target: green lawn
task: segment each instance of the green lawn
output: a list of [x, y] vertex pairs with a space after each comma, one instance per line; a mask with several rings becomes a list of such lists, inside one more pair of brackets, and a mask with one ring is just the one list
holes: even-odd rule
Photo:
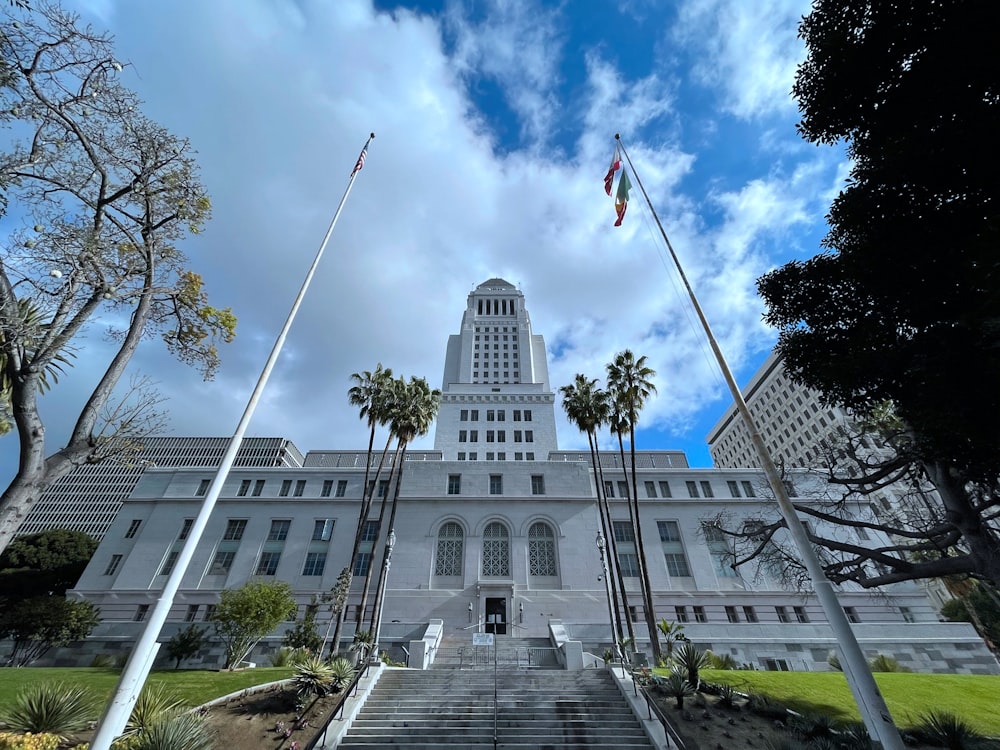
[[[987, 735], [1000, 737], [1000, 676], [893, 673], [875, 673], [875, 678], [897, 725], [903, 727], [914, 726], [918, 721], [919, 715], [933, 709], [947, 711], [958, 715]], [[702, 670], [702, 679], [710, 682], [731, 684], [743, 692], [752, 691], [767, 695], [787, 707], [800, 712], [823, 712], [843, 721], [859, 721], [860, 716], [843, 674], [839, 672], [786, 672]]]
[[[155, 671], [149, 676], [148, 684], [164, 684], [169, 690], [191, 706], [199, 705], [215, 698], [249, 687], [287, 678], [292, 674], [292, 667], [267, 667], [234, 672], [224, 672], [201, 670], [169, 670]], [[26, 668], [0, 668], [0, 707], [9, 706], [16, 696], [25, 686], [43, 682], [64, 682], [76, 685], [86, 685], [101, 701], [109, 698], [118, 681], [119, 673], [113, 670], [97, 668]]]

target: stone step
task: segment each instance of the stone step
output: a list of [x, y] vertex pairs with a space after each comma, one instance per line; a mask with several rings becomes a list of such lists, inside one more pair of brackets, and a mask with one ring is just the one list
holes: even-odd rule
[[[352, 727], [360, 727], [407, 728], [416, 729], [438, 727], [453, 728], [478, 727], [487, 724], [492, 728], [493, 718], [492, 714], [476, 717], [470, 716], [429, 718], [425, 715], [414, 715], [402, 717], [396, 715], [376, 718], [359, 717], [353, 722]], [[521, 719], [512, 719], [498, 718], [497, 725], [507, 727], [539, 726], [543, 728], [559, 726], [583, 726], [593, 721], [592, 717], [588, 716], [578, 718], [566, 717], [553, 720], [551, 716], [547, 719], [539, 719], [528, 717]], [[625, 718], [612, 718], [604, 717], [601, 722], [601, 728], [609, 730], [616, 729], [630, 730], [636, 727], [634, 719], [630, 716]]]
[[[485, 737], [472, 737], [438, 738], [428, 742], [414, 742], [404, 736], [385, 735], [358, 739], [348, 736], [338, 746], [338, 750], [357, 750], [383, 747], [390, 748], [404, 747], [408, 750], [435, 750], [445, 746], [450, 750], [480, 750], [494, 747], [492, 735]], [[562, 740], [551, 738], [543, 742], [533, 741], [508, 741], [498, 738], [497, 746], [507, 750], [554, 750], [558, 748], [579, 748], [583, 747], [610, 748], [617, 750], [651, 750], [651, 745], [644, 737], [642, 741], [609, 741], [605, 738], [589, 739], [566, 738]]]

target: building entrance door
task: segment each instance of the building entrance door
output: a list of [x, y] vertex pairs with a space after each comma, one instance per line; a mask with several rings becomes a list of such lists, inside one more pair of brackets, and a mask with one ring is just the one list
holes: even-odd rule
[[496, 597], [487, 597], [485, 607], [486, 622], [485, 623], [485, 632], [499, 635], [506, 634], [506, 598]]

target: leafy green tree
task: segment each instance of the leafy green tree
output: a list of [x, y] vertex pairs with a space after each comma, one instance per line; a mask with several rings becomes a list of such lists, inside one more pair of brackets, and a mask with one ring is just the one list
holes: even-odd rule
[[85, 601], [70, 601], [60, 596], [48, 596], [21, 600], [0, 610], [0, 639], [7, 638], [12, 642], [12, 648], [7, 660], [7, 666], [23, 667], [43, 656], [54, 647], [64, 646], [86, 639], [99, 621], [97, 609], [92, 603]]
[[98, 541], [82, 532], [59, 529], [55, 529], [18, 537], [0, 554], [0, 599], [13, 601], [36, 596], [43, 592], [53, 595], [61, 595], [76, 583], [98, 546]]
[[798, 127], [805, 140], [822, 144], [845, 143], [852, 165], [847, 185], [832, 203], [823, 253], [805, 261], [793, 261], [759, 279], [758, 288], [767, 305], [765, 321], [779, 329], [778, 349], [791, 376], [864, 419], [890, 402], [906, 428], [905, 448], [941, 495], [933, 522], [905, 537], [897, 547], [879, 550], [877, 562], [890, 572], [879, 577], [880, 583], [966, 573], [1000, 585], [1000, 538], [995, 525], [1000, 457], [1000, 434], [994, 421], [1000, 407], [997, 385], [1000, 380], [1000, 267], [995, 260], [1000, 242], [1000, 186], [994, 165], [1000, 161], [1000, 104], [993, 7], [987, 3], [915, 1], [905, 3], [868, 0], [817, 0], [798, 30], [808, 50], [793, 87], [803, 117]]
[[288, 582], [253, 580], [238, 589], [227, 589], [222, 591], [219, 602], [211, 617], [217, 634], [225, 646], [225, 668], [230, 670], [246, 659], [254, 647], [260, 640], [295, 613], [297, 605]]
[[165, 646], [165, 652], [170, 658], [175, 660], [175, 669], [179, 668], [181, 662], [194, 656], [204, 647], [206, 630], [191, 623], [188, 627], [178, 632], [168, 640]]
[[319, 656], [321, 654], [324, 643], [317, 630], [316, 619], [316, 604], [307, 607], [302, 617], [296, 621], [294, 627], [288, 630], [282, 643], [292, 649], [305, 649], [309, 654]]
[[683, 642], [687, 640], [683, 633], [684, 625], [676, 622], [669, 621], [663, 618], [657, 624], [658, 629], [664, 638], [664, 644], [666, 651], [666, 658], [669, 662], [672, 658], [675, 644], [679, 642]]
[[[0, 97], [0, 120], [15, 122], [7, 150], [0, 154], [0, 182], [6, 198], [34, 227], [6, 233], [0, 266], [0, 396], [13, 422], [19, 446], [19, 469], [0, 499], [0, 550], [9, 543], [18, 522], [48, 486], [81, 464], [101, 460], [140, 436], [159, 428], [158, 398], [142, 378], [122, 393], [119, 383], [142, 339], [159, 336], [172, 354], [210, 378], [219, 364], [218, 344], [234, 338], [236, 321], [230, 309], [210, 306], [201, 277], [190, 269], [177, 243], [189, 234], [199, 232], [211, 210], [189, 144], [141, 114], [141, 100], [121, 82], [123, 66], [115, 57], [110, 37], [80, 26], [78, 18], [43, 0], [26, 12], [5, 8], [0, 19], [0, 55], [7, 65]], [[71, 355], [80, 336], [95, 324], [107, 328], [117, 348], [81, 409], [65, 446], [50, 452], [36, 397]]]
[[657, 391], [652, 379], [657, 373], [647, 365], [647, 356], [641, 356], [637, 360], [631, 350], [623, 350], [607, 367], [607, 382], [611, 400], [621, 420], [616, 424], [619, 436], [627, 428], [630, 442], [631, 494], [629, 509], [637, 545], [645, 619], [647, 625], [654, 663], [658, 663], [661, 658], [655, 612], [639, 513], [635, 456], [635, 431], [641, 410], [650, 396]]

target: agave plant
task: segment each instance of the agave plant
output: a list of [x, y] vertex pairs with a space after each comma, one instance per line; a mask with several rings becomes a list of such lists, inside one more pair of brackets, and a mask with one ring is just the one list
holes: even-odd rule
[[349, 659], [342, 657], [337, 657], [330, 664], [330, 669], [333, 680], [332, 691], [337, 692], [344, 689], [354, 678], [356, 672], [355, 668]]
[[812, 713], [793, 717], [791, 721], [791, 725], [796, 732], [806, 740], [811, 740], [832, 737], [837, 730], [835, 721], [826, 714], [816, 713]]
[[685, 642], [674, 651], [673, 662], [678, 668], [686, 673], [687, 680], [696, 691], [700, 683], [699, 670], [708, 666], [708, 656], [705, 650], [698, 649], [693, 643]]
[[56, 735], [64, 742], [69, 734], [87, 729], [90, 723], [97, 719], [97, 711], [93, 699], [85, 688], [58, 683], [40, 683], [26, 688], [18, 695], [13, 704], [0, 715], [0, 721], [9, 729], [17, 732], [46, 733]]
[[735, 658], [730, 654], [717, 654], [707, 651], [708, 661], [707, 668], [721, 670], [733, 670], [737, 669], [739, 665]]
[[985, 738], [973, 727], [962, 719], [949, 712], [941, 711], [931, 711], [920, 716], [920, 722], [916, 728], [918, 733], [935, 745], [952, 750], [974, 750], [983, 746]]
[[140, 692], [126, 725], [123, 735], [128, 736], [143, 733], [157, 723], [175, 716], [185, 710], [185, 704], [161, 685], [147, 684]]
[[869, 666], [872, 672], [910, 672], [910, 669], [899, 664], [898, 660], [893, 657], [882, 654], [878, 654], [869, 661]]
[[334, 678], [331, 664], [327, 663], [319, 657], [308, 657], [295, 667], [294, 674], [292, 681], [296, 688], [297, 693], [300, 699], [311, 696], [321, 697], [333, 691]]
[[356, 654], [356, 663], [359, 664], [363, 663], [371, 652], [374, 645], [374, 637], [371, 631], [367, 630], [364, 630], [355, 632], [354, 639], [349, 649]]
[[683, 709], [683, 703], [685, 698], [695, 694], [695, 689], [681, 673], [677, 672], [673, 672], [665, 679], [658, 681], [658, 688], [667, 696], [676, 699], [676, 706], [678, 710]]
[[873, 744], [867, 729], [862, 722], [854, 722], [844, 727], [841, 732], [840, 737], [842, 747], [846, 750], [872, 750]]
[[164, 715], [135, 737], [130, 745], [128, 750], [211, 750], [215, 745], [215, 739], [201, 716], [188, 712], [170, 716]]

